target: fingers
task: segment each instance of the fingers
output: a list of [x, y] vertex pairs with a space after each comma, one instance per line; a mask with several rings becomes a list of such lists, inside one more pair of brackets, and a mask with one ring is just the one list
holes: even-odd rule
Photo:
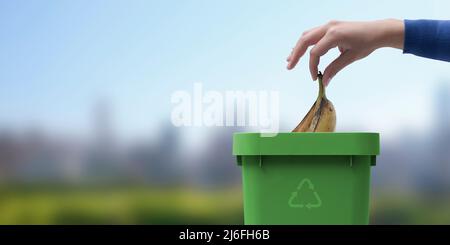
[[327, 67], [324, 72], [323, 78], [323, 82], [324, 86], [328, 86], [329, 83], [332, 78], [342, 69], [356, 60], [356, 56], [353, 52], [348, 50], [344, 52], [337, 58], [331, 63]]
[[304, 54], [309, 46], [316, 44], [325, 34], [326, 32], [326, 27], [324, 26], [320, 26], [303, 33], [303, 34], [298, 41], [296, 45], [292, 51], [290, 56], [287, 59], [288, 62], [287, 69], [291, 69], [295, 67], [299, 60]]
[[311, 29], [303, 32], [301, 37], [300, 38], [297, 42], [295, 47], [293, 48], [292, 49], [290, 54], [287, 59], [287, 63], [288, 62], [290, 61], [295, 49], [298, 47], [300, 42], [304, 40], [306, 35], [312, 31], [312, 30], [317, 29], [317, 27], [312, 29]]
[[320, 61], [320, 57], [327, 53], [328, 51], [329, 50], [337, 46], [337, 40], [334, 35], [332, 35], [326, 34], [323, 38], [318, 41], [316, 45], [311, 49], [310, 54], [309, 67], [311, 74], [312, 79], [315, 80], [317, 79], [318, 70], [318, 66]]
[[290, 54], [287, 58], [286, 61], [289, 62], [292, 56], [292, 54], [294, 50], [294, 49], [293, 47]]

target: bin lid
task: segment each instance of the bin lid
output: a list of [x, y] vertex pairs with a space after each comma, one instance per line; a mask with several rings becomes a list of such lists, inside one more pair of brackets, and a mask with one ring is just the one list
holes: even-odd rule
[[271, 137], [265, 137], [259, 133], [235, 133], [233, 136], [233, 155], [323, 155], [379, 155], [379, 133], [367, 132], [336, 132], [332, 133], [320, 132], [306, 133], [292, 132], [290, 133], [279, 133], [275, 136]]

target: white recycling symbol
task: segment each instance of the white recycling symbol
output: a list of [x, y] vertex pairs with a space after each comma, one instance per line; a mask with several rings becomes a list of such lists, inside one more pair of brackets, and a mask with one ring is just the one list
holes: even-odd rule
[[[305, 178], [298, 184], [297, 189], [293, 192], [292, 192], [288, 202], [289, 207], [296, 208], [302, 208], [306, 207], [308, 209], [321, 207], [322, 203], [320, 197], [315, 189], [313, 184], [310, 179], [306, 178]], [[304, 197], [300, 194], [306, 190], [305, 188], [313, 193], [315, 200], [313, 203], [309, 202], [305, 204], [299, 201]]]

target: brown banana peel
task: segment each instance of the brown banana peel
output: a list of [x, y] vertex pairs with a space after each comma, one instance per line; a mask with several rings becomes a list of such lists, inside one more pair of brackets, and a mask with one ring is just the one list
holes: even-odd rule
[[336, 113], [334, 107], [332, 103], [326, 96], [325, 92], [325, 88], [322, 82], [322, 75], [319, 71], [318, 77], [319, 87], [319, 93], [317, 98], [315, 102], [310, 109], [306, 115], [302, 120], [292, 132], [334, 132], [336, 125]]

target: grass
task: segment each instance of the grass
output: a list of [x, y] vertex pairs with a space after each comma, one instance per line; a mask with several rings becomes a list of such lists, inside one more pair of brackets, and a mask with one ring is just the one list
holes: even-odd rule
[[433, 195], [423, 196], [425, 195], [417, 195], [405, 193], [395, 193], [385, 192], [381, 195], [378, 195], [376, 200], [373, 201], [371, 207], [371, 223], [376, 224], [450, 224], [450, 196], [443, 194], [439, 196]]
[[145, 187], [106, 187], [85, 188], [73, 187], [65, 188], [53, 187], [49, 188], [27, 187], [3, 187], [0, 191], [0, 224], [241, 224], [243, 219], [242, 208], [242, 195], [239, 188], [220, 190], [202, 191], [186, 188], [157, 189]]
[[[241, 187], [210, 190], [200, 190], [184, 187], [164, 189], [160, 189], [143, 186], [74, 186], [44, 185], [28, 186], [0, 186], [0, 224], [242, 224], [243, 220]], [[403, 193], [384, 192], [373, 198], [371, 206], [371, 224], [450, 224], [450, 199], [447, 194], [440, 197], [420, 196]]]

